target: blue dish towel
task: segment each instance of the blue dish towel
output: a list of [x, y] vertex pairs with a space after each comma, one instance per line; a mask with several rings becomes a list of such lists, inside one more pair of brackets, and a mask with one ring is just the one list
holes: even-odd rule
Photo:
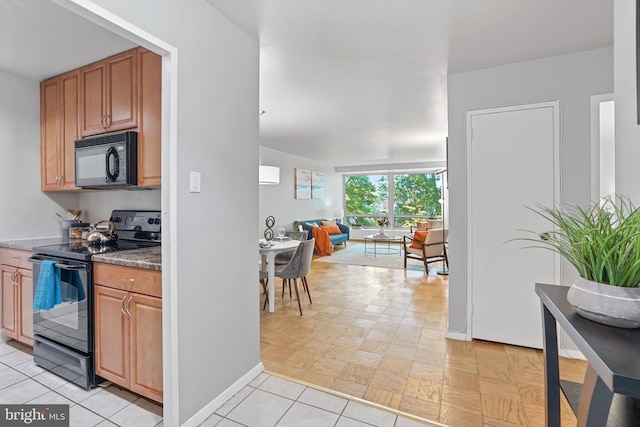
[[60, 278], [60, 271], [53, 266], [57, 263], [54, 261], [46, 260], [41, 262], [40, 270], [33, 302], [33, 310], [48, 310], [54, 307], [54, 305], [62, 303], [62, 296]]
[[61, 282], [65, 282], [67, 284], [64, 297], [64, 301], [71, 302], [78, 302], [83, 301], [86, 297], [84, 290], [82, 281], [79, 272], [74, 270], [67, 270], [61, 269], [60, 274], [60, 278]]

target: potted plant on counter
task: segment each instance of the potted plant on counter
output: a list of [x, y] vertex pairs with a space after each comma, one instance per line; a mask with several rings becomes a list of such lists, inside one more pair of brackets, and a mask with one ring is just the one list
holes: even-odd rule
[[628, 328], [640, 328], [640, 210], [633, 205], [630, 200], [622, 198], [613, 199], [608, 197], [584, 209], [576, 206], [565, 208], [561, 207], [530, 209], [545, 218], [554, 226], [554, 230], [541, 233], [530, 231], [535, 237], [522, 239], [536, 243], [532, 247], [543, 247], [557, 252], [576, 268], [580, 276], [568, 291], [567, 300], [581, 316], [597, 322], [613, 326]]

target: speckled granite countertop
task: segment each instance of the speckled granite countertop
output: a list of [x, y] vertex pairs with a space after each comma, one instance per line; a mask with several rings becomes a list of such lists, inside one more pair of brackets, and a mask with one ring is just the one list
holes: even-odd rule
[[42, 238], [20, 239], [0, 241], [0, 247], [16, 249], [30, 251], [35, 247], [39, 246], [50, 245], [67, 242], [69, 240], [61, 237], [49, 237], [47, 238]]
[[[161, 246], [115, 252], [91, 256], [92, 261], [144, 269], [155, 270], [161, 271]], [[38, 246], [51, 245], [68, 242], [68, 239], [60, 237], [51, 237], [47, 238], [17, 239], [0, 241], [0, 247], [29, 251]]]
[[161, 271], [161, 246], [156, 246], [154, 247], [121, 251], [96, 255], [91, 256], [92, 261], [118, 265], [129, 267]]

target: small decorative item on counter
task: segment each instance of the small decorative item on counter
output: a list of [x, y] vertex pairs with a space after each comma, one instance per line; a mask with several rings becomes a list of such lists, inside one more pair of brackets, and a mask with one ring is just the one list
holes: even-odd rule
[[84, 239], [88, 236], [89, 230], [89, 223], [78, 223], [73, 225], [69, 229], [69, 239], [74, 240], [80, 240]]

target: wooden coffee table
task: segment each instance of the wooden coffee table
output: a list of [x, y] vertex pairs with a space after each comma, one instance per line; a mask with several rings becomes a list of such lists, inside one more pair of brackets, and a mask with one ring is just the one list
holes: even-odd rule
[[[399, 245], [395, 246], [391, 246], [390, 243], [400, 243], [402, 239], [401, 236], [393, 235], [387, 235], [373, 234], [364, 236], [365, 246], [365, 253], [372, 253], [374, 257], [378, 254], [382, 254], [386, 255], [393, 254], [400, 254], [401, 250]], [[378, 243], [384, 243], [380, 247]], [[384, 244], [386, 242], [386, 247]]]

